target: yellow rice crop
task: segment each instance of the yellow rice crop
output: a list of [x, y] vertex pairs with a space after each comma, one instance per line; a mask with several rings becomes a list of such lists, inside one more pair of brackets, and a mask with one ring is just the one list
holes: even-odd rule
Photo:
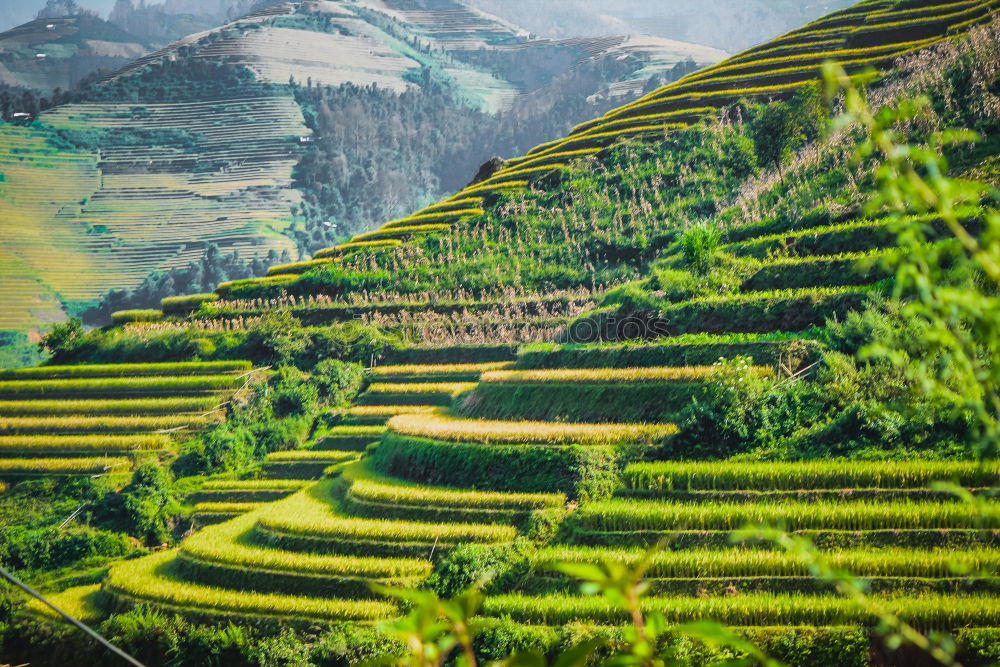
[[329, 259], [317, 259], [308, 261], [275, 266], [268, 269], [268, 276], [274, 276], [278, 275], [303, 273], [311, 269], [328, 265], [332, 261]]
[[387, 238], [394, 238], [402, 235], [415, 234], [426, 234], [443, 231], [450, 229], [450, 225], [446, 224], [418, 224], [397, 227], [385, 228], [362, 234], [353, 237], [352, 241], [357, 242]]
[[[718, 622], [736, 626], [839, 625], [875, 625], [879, 621], [872, 612], [843, 597], [790, 594], [753, 593], [729, 597], [677, 597], [647, 598], [641, 605], [646, 612], [659, 611], [670, 624], [710, 618]], [[598, 624], [619, 624], [628, 622], [628, 612], [620, 605], [601, 596], [578, 596], [549, 595], [542, 597], [529, 597], [518, 595], [486, 597], [482, 610], [483, 615], [512, 618], [516, 622], [550, 625], [561, 625], [572, 622], [587, 621]], [[991, 626], [1000, 621], [1000, 598], [983, 595], [962, 596], [930, 594], [921, 596], [895, 597], [874, 596], [874, 600], [897, 613], [905, 621], [918, 626], [951, 630], [966, 626]]]
[[458, 382], [456, 383], [372, 383], [368, 388], [368, 392], [374, 394], [445, 394], [453, 397], [476, 388], [476, 382]]
[[[45, 595], [53, 604], [77, 620], [93, 624], [103, 619], [107, 615], [100, 604], [102, 595], [100, 583], [86, 586], [72, 587], [63, 591]], [[42, 617], [49, 621], [65, 622], [64, 618], [56, 613], [48, 606], [35, 599], [30, 599], [25, 611], [33, 615]]]
[[388, 521], [352, 518], [337, 515], [332, 504], [324, 499], [333, 497], [332, 480], [325, 480], [310, 489], [297, 493], [281, 502], [281, 512], [268, 513], [259, 517], [259, 524], [264, 528], [273, 532], [310, 537], [352, 539], [378, 541], [423, 541], [432, 542], [439, 540], [443, 543], [465, 542], [492, 543], [509, 542], [515, 538], [516, 532], [513, 526], [501, 525], [446, 523], [429, 523], [410, 521]]
[[[832, 567], [863, 577], [951, 578], [963, 572], [1000, 572], [1000, 551], [989, 549], [976, 549], [967, 551], [887, 548], [838, 550], [825, 556]], [[653, 556], [647, 571], [647, 577], [668, 578], [791, 576], [811, 576], [807, 564], [795, 555], [773, 550], [732, 549], [720, 550], [686, 549], [677, 551], [660, 551]], [[578, 547], [553, 547], [537, 551], [531, 558], [536, 567], [546, 568], [555, 562], [600, 563], [609, 561], [634, 566], [645, 556], [645, 550]]]
[[170, 436], [158, 434], [120, 436], [106, 435], [60, 435], [0, 436], [0, 454], [34, 453], [48, 451], [72, 451], [82, 453], [92, 452], [97, 453], [116, 451], [156, 451], [169, 449], [174, 444]]
[[131, 469], [132, 462], [128, 458], [118, 457], [95, 457], [91, 458], [56, 458], [0, 459], [0, 474], [22, 475], [29, 474], [50, 474], [54, 475], [69, 474], [90, 474], [110, 472], [123, 472]]
[[308, 483], [300, 480], [278, 480], [260, 479], [258, 480], [214, 480], [206, 482], [201, 488], [203, 490], [226, 491], [271, 491], [296, 490], [301, 488]]
[[106, 399], [62, 400], [50, 399], [42, 400], [0, 401], [0, 415], [9, 416], [30, 416], [75, 415], [80, 416], [113, 415], [132, 416], [187, 413], [191, 412], [202, 413], [210, 411], [218, 405], [218, 400], [212, 396], [202, 397], [176, 397], [141, 399]]
[[349, 408], [345, 413], [351, 416], [364, 417], [392, 416], [402, 414], [428, 414], [433, 413], [441, 408], [438, 406], [405, 406], [356, 406]]
[[84, 416], [32, 417], [0, 417], [0, 434], [24, 435], [48, 433], [137, 433], [184, 428], [200, 428], [213, 421], [212, 416], [180, 415], [160, 415], [133, 417], [111, 416], [88, 417]]
[[[257, 520], [256, 515], [246, 515], [222, 524], [209, 527], [187, 538], [182, 545], [182, 551], [200, 560], [254, 569], [333, 576], [350, 576], [370, 578], [380, 578], [410, 576], [424, 577], [430, 574], [431, 562], [418, 559], [381, 558], [364, 558], [353, 556], [331, 556], [315, 555], [256, 546], [250, 543], [247, 535]], [[263, 511], [274, 513], [281, 513], [280, 503], [276, 503]]]
[[266, 461], [270, 463], [281, 462], [339, 462], [352, 459], [358, 456], [358, 452], [328, 451], [298, 450], [291, 451], [274, 452], [267, 455]]
[[245, 503], [223, 502], [200, 502], [195, 505], [195, 513], [222, 514], [232, 514], [249, 512], [260, 507], [263, 503]]
[[511, 493], [484, 491], [471, 491], [419, 486], [379, 475], [359, 463], [349, 467], [342, 472], [343, 477], [350, 481], [350, 494], [354, 497], [369, 502], [400, 505], [420, 505], [434, 507], [453, 507], [478, 509], [527, 511], [550, 507], [563, 507], [566, 502], [565, 494], [549, 493]]
[[671, 424], [600, 424], [492, 421], [456, 418], [439, 412], [435, 414], [402, 414], [389, 419], [389, 430], [405, 435], [457, 442], [471, 442], [487, 444], [606, 445], [625, 443], [639, 443], [650, 444], [677, 433], [677, 427]]
[[374, 377], [380, 378], [384, 377], [389, 378], [400, 375], [418, 375], [423, 374], [436, 375], [480, 373], [503, 370], [512, 368], [515, 362], [491, 362], [493, 363], [469, 364], [416, 365], [394, 365], [378, 366], [371, 369], [370, 374]]

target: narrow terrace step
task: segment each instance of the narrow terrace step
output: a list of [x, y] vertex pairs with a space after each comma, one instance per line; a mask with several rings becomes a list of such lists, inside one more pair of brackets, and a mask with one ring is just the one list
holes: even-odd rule
[[370, 377], [377, 382], [400, 384], [401, 383], [470, 382], [476, 382], [483, 373], [514, 368], [514, 362], [492, 362], [488, 363], [466, 364], [387, 365], [374, 367], [369, 372]]
[[[660, 551], [653, 556], [646, 571], [646, 579], [650, 585], [649, 595], [731, 596], [733, 592], [792, 592], [837, 595], [828, 583], [815, 578], [801, 558], [778, 550], [740, 549], [722, 550], [689, 549], [676, 551]], [[831, 565], [865, 579], [874, 592], [906, 591], [911, 593], [936, 591], [965, 593], [994, 591], [1000, 588], [1000, 579], [976, 574], [996, 571], [1000, 563], [1000, 552], [992, 549], [977, 549], [950, 551], [922, 549], [870, 548], [838, 550], [825, 555]], [[580, 589], [578, 580], [559, 573], [550, 565], [565, 562], [598, 565], [605, 562], [616, 562], [633, 569], [646, 554], [646, 550], [577, 546], [556, 546], [538, 550], [530, 556], [531, 572], [518, 583], [518, 591], [535, 595], [554, 593], [572, 593]], [[960, 572], [974, 573], [963, 577]]]
[[259, 508], [265, 503], [262, 502], [200, 502], [195, 505], [193, 517], [197, 524], [202, 526], [226, 521]]
[[749, 356], [756, 365], [776, 366], [783, 353], [793, 344], [804, 349], [800, 353], [807, 358], [818, 353], [819, 344], [800, 333], [777, 332], [769, 334], [692, 334], [662, 338], [647, 343], [543, 344], [523, 345], [518, 354], [517, 368], [525, 370], [540, 369], [680, 367], [713, 364], [721, 357]]
[[386, 430], [384, 426], [375, 425], [373, 426], [339, 426], [332, 428], [316, 440], [308, 449], [314, 451], [364, 451], [368, 445], [379, 440]]
[[359, 454], [353, 451], [331, 451], [298, 450], [292, 451], [271, 453], [265, 458], [264, 467], [265, 473], [269, 479], [294, 480], [302, 480], [319, 479], [329, 467], [357, 458]]
[[354, 406], [344, 411], [344, 424], [349, 425], [385, 425], [391, 417], [402, 414], [425, 414], [432, 413], [440, 409], [440, 406], [426, 405], [385, 405], [383, 406]]
[[359, 405], [380, 406], [417, 405], [424, 406], [428, 405], [447, 406], [458, 396], [471, 390], [476, 386], [476, 382], [454, 382], [422, 383], [413, 382], [409, 383], [372, 383], [368, 389], [358, 400]]
[[302, 488], [307, 482], [299, 480], [276, 480], [263, 479], [259, 480], [219, 480], [206, 482], [199, 490], [187, 496], [185, 503], [259, 503], [277, 501]]
[[462, 544], [501, 544], [511, 542], [518, 533], [513, 526], [501, 524], [465, 523], [436, 523], [401, 520], [390, 521], [351, 517], [342, 514], [335, 498], [339, 480], [323, 480], [312, 487], [281, 502], [281, 512], [261, 513], [254, 528], [254, 538], [258, 543], [287, 550], [350, 556], [378, 556], [428, 559]]
[[133, 463], [132, 459], [121, 457], [98, 457], [56, 458], [40, 457], [38, 458], [6, 458], [0, 459], [0, 479], [16, 479], [25, 477], [44, 476], [84, 475], [93, 476], [121, 473], [127, 473], [132, 470]]
[[[237, 519], [196, 533], [185, 540], [178, 554], [178, 568], [185, 581], [233, 590], [347, 599], [374, 599], [379, 597], [371, 588], [371, 584], [399, 587], [415, 587], [431, 572], [431, 561], [416, 559], [398, 559], [319, 555], [269, 548], [254, 542], [252, 529], [257, 519], [255, 515], [245, 515]], [[280, 503], [263, 509], [259, 513], [281, 514], [283, 510]]]
[[[710, 366], [690, 367], [559, 369], [493, 371], [484, 373], [477, 387], [457, 405], [456, 410], [462, 416], [483, 419], [602, 423], [606, 422], [661, 423], [674, 421], [680, 413], [703, 388], [705, 381], [715, 370]], [[752, 367], [752, 371], [761, 377], [774, 375], [773, 367]]]
[[557, 493], [509, 493], [467, 490], [419, 485], [376, 473], [366, 462], [358, 462], [342, 469], [336, 490], [346, 513], [363, 517], [439, 522], [443, 521], [485, 523], [519, 523], [524, 521], [533, 510], [563, 507], [566, 503], [566, 495]]
[[233, 591], [186, 581], [173, 550], [138, 559], [126, 561], [113, 566], [104, 585], [105, 592], [120, 603], [131, 605], [143, 603], [165, 611], [238, 620], [253, 619], [284, 619], [314, 623], [318, 621], [368, 621], [391, 617], [398, 613], [397, 606], [387, 601], [330, 599], [304, 596]]

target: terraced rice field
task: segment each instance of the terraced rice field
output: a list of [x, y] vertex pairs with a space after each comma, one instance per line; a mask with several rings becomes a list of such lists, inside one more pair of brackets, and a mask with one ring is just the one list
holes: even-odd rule
[[251, 364], [244, 362], [145, 364], [54, 366], [0, 371], [0, 478], [19, 478], [27, 476], [120, 473], [128, 472], [136, 462], [173, 454], [176, 436], [192, 433], [224, 418], [220, 409], [229, 396], [243, 385]]
[[[182, 267], [201, 256], [207, 243], [216, 243], [228, 251], [240, 249], [244, 257], [292, 247], [290, 241], [274, 232], [287, 226], [291, 172], [298, 159], [299, 137], [310, 134], [291, 96], [196, 103], [139, 105], [133, 104], [83, 104], [62, 106], [43, 114], [44, 129], [0, 126], [0, 214], [5, 242], [4, 251], [11, 259], [2, 263], [4, 290], [14, 290], [10, 299], [0, 298], [2, 328], [23, 329], [40, 321], [59, 320], [61, 310], [50, 305], [54, 294], [71, 303], [92, 301], [108, 290], [135, 287], [152, 271]], [[104, 148], [100, 155], [55, 148], [50, 129], [185, 131], [156, 143]], [[252, 147], [240, 139], [251, 134], [256, 138]]]
[[[755, 275], [733, 295], [663, 303], [660, 314], [671, 335], [650, 342], [531, 345], [483, 358], [475, 347], [395, 349], [392, 362], [369, 370], [370, 390], [307, 450], [273, 455], [264, 468], [270, 479], [219, 483], [202, 491], [205, 511], [237, 517], [197, 533], [176, 551], [114, 566], [104, 593], [126, 604], [140, 602], [192, 614], [320, 620], [377, 619], [399, 611], [370, 591], [372, 581], [421, 582], [440, 558], [462, 544], [505, 546], [529, 530], [533, 512], [560, 524], [548, 543], [529, 551], [526, 573], [504, 591], [487, 597], [481, 614], [532, 626], [621, 625], [630, 620], [620, 608], [601, 598], [578, 595], [577, 583], [550, 568], [553, 561], [635, 563], [652, 544], [666, 545], [651, 561], [645, 609], [662, 612], [670, 623], [709, 618], [740, 627], [876, 625], [877, 619], [811, 575], [806, 563], [763, 541], [737, 539], [747, 523], [767, 523], [810, 538], [832, 565], [852, 570], [869, 584], [874, 599], [922, 629], [952, 631], [1000, 624], [1000, 505], [988, 491], [1000, 484], [998, 466], [970, 461], [689, 462], [669, 460], [623, 465], [631, 456], [658, 456], [678, 429], [663, 412], [676, 391], [695, 393], [719, 357], [749, 356], [760, 374], [788, 373], [784, 363], [791, 348], [806, 358], [815, 345], [802, 330], [844, 312], [886, 284], [879, 274], [846, 280], [844, 266], [888, 251], [883, 220], [860, 220], [823, 228], [793, 219], [782, 229], [741, 227], [725, 238], [726, 250], [757, 262]], [[913, 28], [928, 25], [942, 35], [954, 22], [994, 7], [981, 1], [917, 11], [870, 13], [890, 5], [877, 0], [787, 36], [726, 66], [734, 69], [694, 77], [680, 91], [703, 102], [716, 92], [698, 83], [736, 75], [744, 64], [823, 39], [823, 48], [866, 49], [868, 26], [880, 26], [898, 40], [877, 56], [934, 37]], [[600, 122], [632, 119], [675, 103], [669, 88]], [[973, 505], [930, 486], [940, 479], [962, 484], [981, 500]], [[540, 158], [600, 134], [598, 123], [562, 143], [532, 153]], [[433, 214], [470, 210], [470, 193], [435, 207]], [[430, 220], [420, 214], [396, 225], [401, 228]], [[792, 89], [777, 83], [754, 90], [772, 92]], [[772, 259], [773, 248], [786, 248], [785, 257]], [[796, 83], [798, 72], [775, 74]], [[785, 286], [789, 270], [798, 282]]]
[[[635, 564], [649, 545], [666, 538], [672, 547], [654, 557], [648, 571], [650, 590], [645, 606], [679, 622], [710, 615], [732, 625], [755, 626], [870, 624], [873, 620], [811, 576], [803, 561], [759, 543], [739, 548], [730, 538], [749, 521], [767, 521], [813, 537], [834, 564], [866, 578], [874, 593], [921, 627], [952, 629], [969, 624], [995, 623], [997, 614], [997, 504], [978, 509], [928, 490], [930, 481], [950, 478], [975, 490], [1000, 482], [998, 466], [964, 462], [827, 462], [767, 464], [667, 462], [630, 464], [611, 500], [587, 501], [567, 514], [557, 542], [530, 552], [527, 572], [508, 593], [488, 597], [481, 613], [530, 625], [557, 625], [582, 619], [599, 624], [617, 624], [627, 620], [603, 600], [576, 596], [577, 583], [550, 568], [553, 562]], [[266, 465], [267, 479], [210, 481], [195, 496], [201, 530], [183, 542], [179, 550], [115, 565], [99, 595], [89, 588], [78, 593], [126, 604], [142, 603], [201, 616], [279, 618], [294, 622], [383, 618], [398, 613], [395, 605], [371, 592], [371, 583], [414, 587], [430, 574], [432, 564], [460, 544], [503, 545], [525, 530], [532, 511], [565, 511], [565, 493], [497, 491], [466, 485], [468, 470], [443, 469], [453, 486], [435, 486], [389, 474], [381, 451], [410, 419], [426, 430], [427, 420], [462, 430], [460, 439], [494, 450], [498, 428], [504, 442], [535, 434], [517, 449], [577, 441], [590, 430], [571, 424], [494, 423], [450, 417], [440, 407], [376, 406], [396, 413], [388, 427], [351, 425], [353, 410], [343, 415], [349, 422], [320, 435], [310, 449], [272, 456]], [[705, 377], [703, 369], [663, 366], [647, 370], [515, 371], [506, 362], [472, 363], [392, 365], [372, 369], [373, 380], [392, 378], [422, 394], [421, 387], [445, 377], [549, 380], [561, 373], [629, 385], [679, 377]], [[669, 427], [630, 426], [604, 428], [599, 443], [650, 432], [669, 435]], [[555, 348], [522, 354], [520, 363], [545, 367], [544, 354], [566, 359], [566, 350]], [[375, 456], [359, 458], [362, 442], [381, 440]], [[294, 475], [281, 474], [282, 464], [317, 464]], [[592, 353], [614, 356], [607, 346], [596, 346]], [[499, 472], [508, 477], [526, 472], [515, 467]], [[335, 450], [336, 442], [353, 442], [357, 447]]]

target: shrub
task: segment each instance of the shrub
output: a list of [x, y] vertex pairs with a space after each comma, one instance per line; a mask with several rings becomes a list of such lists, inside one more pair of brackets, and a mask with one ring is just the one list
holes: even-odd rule
[[355, 363], [347, 363], [333, 359], [325, 359], [317, 364], [311, 371], [311, 379], [318, 391], [320, 399], [329, 407], [342, 407], [352, 403], [360, 391], [364, 381], [363, 371], [360, 365]]
[[297, 334], [297, 329], [301, 328], [301, 322], [286, 310], [266, 311], [258, 320], [246, 330], [246, 343], [248, 356], [256, 360], [264, 360], [274, 364], [288, 364], [298, 355], [306, 350], [307, 342], [305, 338]]
[[443, 598], [452, 598], [475, 586], [487, 592], [509, 590], [517, 578], [524, 576], [529, 568], [528, 554], [531, 549], [527, 540], [517, 539], [512, 544], [499, 546], [469, 545], [461, 546], [450, 552], [447, 557], [438, 562], [425, 585]]
[[738, 357], [730, 360], [720, 360], [716, 365], [716, 374], [709, 379], [701, 396], [697, 396], [679, 418], [680, 434], [664, 442], [661, 452], [664, 457], [674, 459], [713, 459], [726, 458], [757, 448], [769, 448], [791, 435], [800, 424], [807, 423], [818, 414], [822, 406], [818, 388], [804, 381], [788, 383], [753, 372], [749, 357]]
[[687, 228], [681, 236], [680, 243], [685, 264], [690, 270], [699, 275], [707, 275], [712, 267], [713, 257], [720, 244], [722, 234], [720, 229], [707, 223], [701, 223]]
[[273, 415], [278, 419], [295, 416], [310, 415], [317, 411], [319, 400], [319, 393], [316, 385], [309, 382], [304, 374], [293, 367], [283, 366], [271, 381], [273, 394], [270, 399]]
[[177, 501], [172, 495], [169, 475], [156, 463], [147, 463], [138, 467], [133, 474], [132, 481], [117, 494], [109, 494], [102, 499], [95, 510], [95, 518], [101, 523], [118, 527], [128, 533], [139, 537], [149, 544], [158, 545], [169, 541], [179, 507]]

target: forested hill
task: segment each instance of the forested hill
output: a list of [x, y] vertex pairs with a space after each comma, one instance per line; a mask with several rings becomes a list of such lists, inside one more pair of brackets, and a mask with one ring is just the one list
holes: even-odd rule
[[[94, 305], [108, 290], [137, 288], [149, 275], [200, 263], [211, 245], [235, 260], [215, 265], [205, 276], [249, 277], [251, 258], [291, 261], [463, 187], [482, 162], [495, 155], [512, 155], [670, 79], [724, 57], [719, 50], [665, 40], [616, 37], [529, 41], [513, 26], [449, 0], [422, 11], [405, 2], [307, 2], [266, 3], [266, 8], [216, 29], [197, 33], [136, 61], [75, 95], [75, 101], [43, 111], [35, 124], [0, 125], [4, 180], [0, 211], [5, 242], [4, 280], [19, 287], [3, 307], [0, 329], [25, 330]], [[172, 290], [211, 289], [186, 274], [149, 288], [156, 300]]]

